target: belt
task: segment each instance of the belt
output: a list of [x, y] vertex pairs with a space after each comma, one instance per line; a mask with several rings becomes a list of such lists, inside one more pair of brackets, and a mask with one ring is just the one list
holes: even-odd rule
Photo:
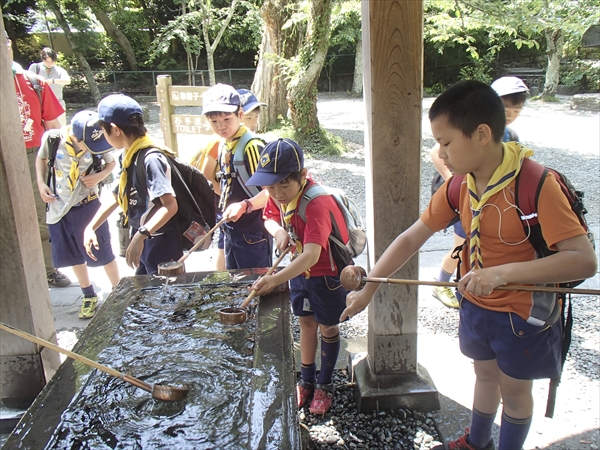
[[93, 193], [90, 193], [86, 198], [79, 202], [72, 206], [74, 206], [75, 207], [84, 205], [94, 200], [98, 199], [98, 198], [97, 194]]

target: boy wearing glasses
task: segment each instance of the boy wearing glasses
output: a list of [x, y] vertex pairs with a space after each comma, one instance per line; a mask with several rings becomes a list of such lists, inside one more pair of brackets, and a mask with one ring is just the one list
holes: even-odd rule
[[[47, 205], [46, 219], [52, 243], [52, 259], [55, 267], [72, 267], [80, 285], [84, 296], [79, 315], [80, 319], [88, 319], [94, 316], [99, 301], [89, 278], [87, 267], [103, 266], [113, 287], [117, 284], [120, 278], [117, 264], [111, 248], [109, 227], [106, 222], [96, 230], [98, 240], [105, 244], [94, 250], [95, 259], [89, 258], [83, 245], [84, 231], [100, 207], [98, 196], [98, 184], [110, 174], [116, 164], [111, 154], [112, 147], [106, 140], [102, 129], [99, 124], [97, 112], [81, 111], [73, 117], [70, 125], [57, 130], [51, 130], [44, 133], [36, 160], [37, 182], [40, 196]], [[55, 138], [59, 139], [58, 145], [52, 143]], [[48, 168], [49, 159], [53, 164]]]

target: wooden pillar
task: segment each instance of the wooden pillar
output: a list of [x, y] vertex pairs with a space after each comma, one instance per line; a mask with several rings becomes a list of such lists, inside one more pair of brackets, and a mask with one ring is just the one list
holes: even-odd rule
[[[420, 192], [423, 39], [423, 1], [408, 0], [368, 1], [362, 0], [362, 11], [364, 78], [364, 95], [366, 111], [365, 149], [366, 159], [367, 227], [369, 234], [369, 266], [373, 265], [399, 233], [411, 226], [419, 218]], [[369, 307], [368, 354], [352, 361], [357, 387], [357, 403], [361, 411], [406, 407], [424, 410], [439, 409], [438, 395], [426, 371], [417, 364], [417, 319], [418, 303], [416, 286], [391, 285], [382, 285]], [[398, 278], [418, 279], [418, 255], [416, 255], [396, 274]]]
[[170, 75], [157, 75], [157, 85], [156, 89], [157, 93], [157, 98], [160, 108], [160, 122], [161, 130], [163, 133], [165, 145], [178, 155], [177, 137], [172, 127], [171, 116], [175, 111], [173, 106], [170, 101], [170, 89], [172, 85], [172, 80]]
[[[51, 309], [46, 275], [30, 177], [13, 79], [10, 58], [5, 41], [0, 46], [0, 102], [2, 109], [0, 116], [0, 244], [2, 255], [0, 262], [0, 314], [2, 321], [27, 332], [56, 343], [56, 333]], [[19, 408], [28, 407], [61, 364], [58, 354], [5, 332], [0, 332], [0, 398], [4, 406]], [[4, 40], [4, 25], [0, 22], [0, 35]]]

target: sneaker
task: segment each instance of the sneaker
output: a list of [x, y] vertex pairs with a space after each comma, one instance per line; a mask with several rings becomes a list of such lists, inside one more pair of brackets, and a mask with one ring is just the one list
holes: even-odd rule
[[310, 405], [310, 413], [317, 415], [324, 415], [330, 408], [332, 404], [335, 388], [333, 384], [316, 384], [313, 399]]
[[432, 296], [437, 299], [446, 306], [451, 308], [458, 309], [459, 307], [459, 303], [457, 299], [455, 294], [452, 289], [448, 287], [443, 287], [437, 286], [433, 288]]
[[79, 318], [83, 319], [87, 319], [91, 318], [95, 315], [98, 301], [98, 298], [95, 296], [90, 298], [84, 297], [81, 308], [79, 314]]
[[313, 396], [314, 391], [314, 387], [313, 383], [309, 383], [300, 378], [297, 384], [296, 388], [297, 398], [297, 404], [299, 409], [307, 402], [309, 398]]
[[48, 274], [47, 275], [47, 282], [50, 287], [65, 287], [71, 285], [71, 280], [67, 276], [56, 269]]
[[469, 428], [465, 428], [465, 434], [460, 438], [450, 442], [432, 447], [430, 450], [495, 450], [493, 439], [483, 448], [476, 447], [469, 443], [468, 438], [469, 432]]

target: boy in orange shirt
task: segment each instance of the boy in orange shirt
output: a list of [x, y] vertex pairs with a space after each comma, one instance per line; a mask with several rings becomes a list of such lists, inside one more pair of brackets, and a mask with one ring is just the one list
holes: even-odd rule
[[[562, 322], [544, 323], [533, 316], [540, 298], [538, 293], [495, 290], [499, 286], [510, 284], [539, 284], [565, 282], [593, 276], [597, 269], [596, 255], [585, 232], [552, 174], [547, 175], [540, 191], [537, 212], [545, 241], [556, 254], [538, 259], [528, 240], [520, 217], [515, 210], [515, 182], [523, 161], [534, 152], [514, 142], [502, 143], [505, 124], [504, 104], [491, 87], [476, 81], [463, 81], [453, 86], [436, 99], [429, 112], [433, 136], [440, 145], [439, 156], [454, 175], [466, 175], [460, 193], [460, 219], [467, 236], [462, 252], [461, 277], [458, 288], [461, 294], [459, 340], [462, 353], [473, 359], [476, 378], [470, 431], [448, 446], [456, 450], [491, 450], [495, 448], [491, 435], [494, 419], [501, 399], [503, 404], [499, 450], [517, 450], [522, 448], [530, 428], [533, 410], [532, 379], [557, 377], [561, 368]], [[370, 277], [390, 277], [437, 231], [444, 229], [458, 214], [447, 201], [447, 180], [432, 198], [421, 218], [394, 240], [369, 273]], [[368, 305], [379, 285], [368, 282], [363, 290], [348, 294], [347, 307], [339, 320], [354, 316]]]

